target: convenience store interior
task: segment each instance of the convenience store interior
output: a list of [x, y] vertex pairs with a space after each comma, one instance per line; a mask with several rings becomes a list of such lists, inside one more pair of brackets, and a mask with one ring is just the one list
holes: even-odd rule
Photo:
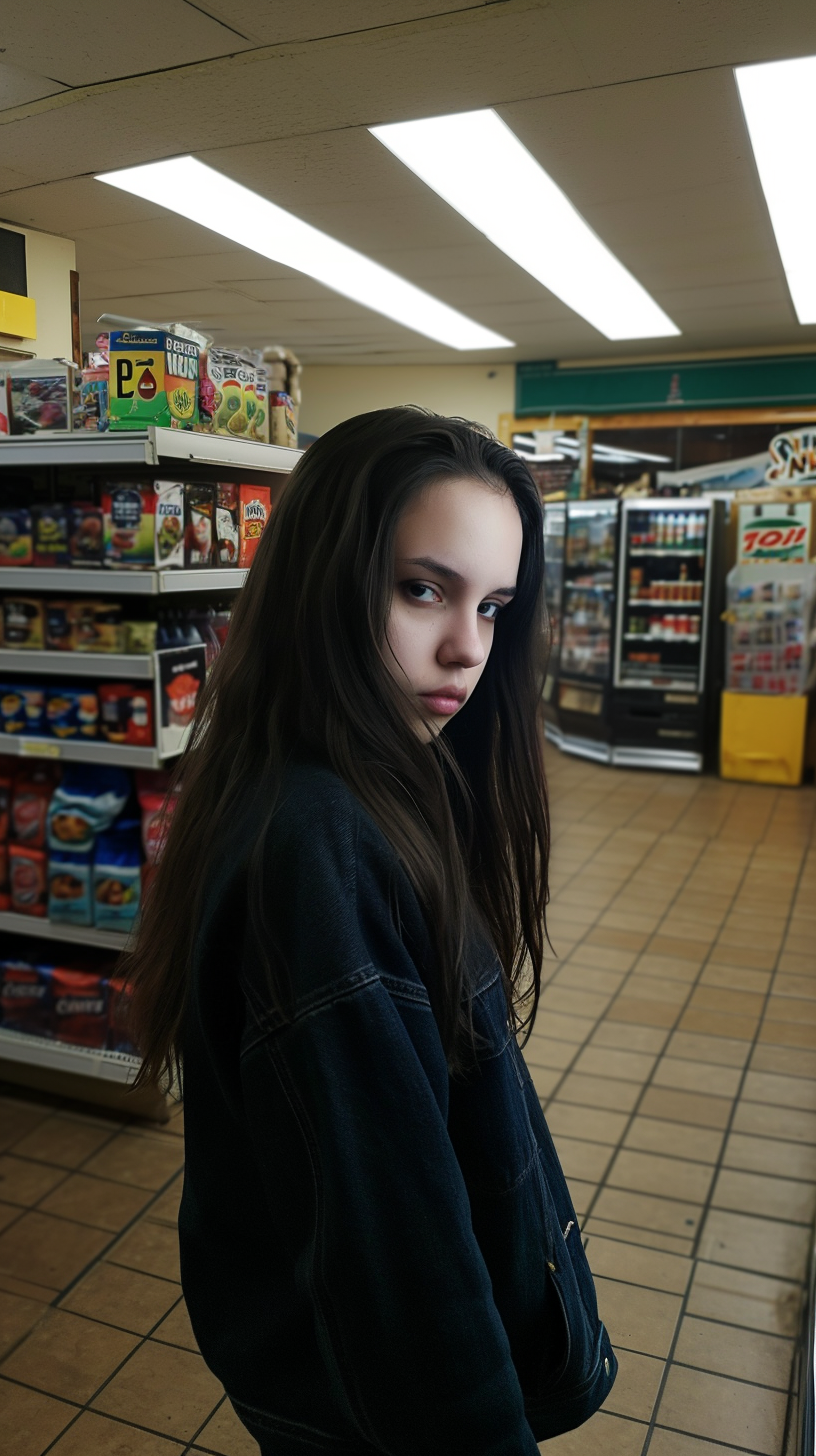
[[[529, 462], [545, 503], [551, 654], [543, 710], [553, 835], [548, 956], [537, 1023], [523, 1052], [565, 1170], [620, 1371], [606, 1405], [583, 1427], [539, 1446], [565, 1456], [813, 1456], [814, 1222], [816, 1215], [816, 503], [816, 313], [802, 320], [753, 149], [734, 69], [816, 56], [816, 11], [804, 0], [685, 1], [517, 0], [280, 5], [147, 0], [126, 25], [105, 0], [70, 8], [39, 0], [0, 53], [0, 367], [19, 371], [36, 418], [38, 361], [59, 360], [66, 402], [82, 361], [90, 391], [66, 428], [26, 423], [11, 386], [0, 402], [0, 513], [14, 518], [14, 558], [0, 540], [3, 621], [0, 772], [13, 891], [0, 902], [0, 1433], [11, 1456], [250, 1456], [258, 1450], [199, 1353], [180, 1291], [176, 1219], [183, 1167], [183, 1108], [157, 1094], [127, 1092], [138, 1059], [126, 1036], [116, 964], [158, 851], [164, 787], [259, 538], [301, 450], [349, 415], [404, 402], [482, 422]], [[491, 108], [671, 321], [673, 333], [609, 337], [446, 201], [369, 129]], [[281, 260], [102, 176], [187, 155], [395, 274], [501, 342], [457, 349]], [[113, 418], [114, 332], [177, 327], [217, 386], [218, 350], [258, 377], [252, 387], [269, 404], [265, 435], [246, 431], [105, 428]], [[112, 472], [121, 493], [146, 480], [186, 482], [161, 499], [182, 535], [132, 537], [109, 491]], [[539, 227], [528, 197], [487, 157], [484, 184], [517, 232]], [[797, 554], [755, 556], [759, 527], [778, 531], [780, 511], [799, 532]], [[37, 520], [66, 520], [63, 548], [37, 539]], [[208, 556], [195, 555], [202, 500], [209, 500]], [[36, 306], [36, 333], [14, 322], [13, 302]]]

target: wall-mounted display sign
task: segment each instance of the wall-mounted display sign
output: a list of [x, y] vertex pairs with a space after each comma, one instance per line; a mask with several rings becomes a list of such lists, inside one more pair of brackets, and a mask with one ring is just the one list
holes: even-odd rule
[[796, 431], [788, 432], [775, 436], [769, 446], [770, 463], [766, 471], [766, 481], [776, 485], [794, 485], [816, 481], [816, 428], [802, 428]]
[[742, 565], [772, 561], [791, 563], [806, 563], [809, 558], [810, 532], [813, 506], [810, 501], [798, 504], [770, 503], [755, 506], [748, 504], [739, 506], [738, 551], [738, 563]]

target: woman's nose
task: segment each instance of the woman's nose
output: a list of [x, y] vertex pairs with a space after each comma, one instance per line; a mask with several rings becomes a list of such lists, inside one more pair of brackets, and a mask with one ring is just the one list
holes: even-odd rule
[[478, 666], [485, 660], [486, 652], [479, 630], [479, 621], [478, 616], [463, 615], [452, 625], [454, 629], [447, 634], [438, 654], [438, 659], [444, 666], [459, 665], [466, 667]]

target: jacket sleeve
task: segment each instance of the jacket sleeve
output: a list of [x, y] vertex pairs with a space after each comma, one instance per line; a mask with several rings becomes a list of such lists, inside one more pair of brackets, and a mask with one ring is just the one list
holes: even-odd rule
[[[298, 1281], [313, 1310], [320, 1348], [335, 1396], [364, 1441], [390, 1456], [535, 1456], [539, 1448], [524, 1414], [523, 1398], [505, 1331], [493, 1300], [489, 1273], [474, 1235], [467, 1191], [446, 1127], [447, 1067], [425, 986], [393, 922], [384, 865], [359, 860], [348, 827], [322, 824], [309, 847], [299, 843], [279, 860], [271, 886], [276, 936], [295, 991], [296, 1013], [290, 1025], [267, 1029], [261, 1016], [244, 1063], [245, 1106], [277, 1222], [281, 1201], [291, 1196], [299, 1227], [290, 1231]], [[285, 1168], [269, 1144], [276, 1118], [286, 1123], [271, 1140], [285, 1151]]]

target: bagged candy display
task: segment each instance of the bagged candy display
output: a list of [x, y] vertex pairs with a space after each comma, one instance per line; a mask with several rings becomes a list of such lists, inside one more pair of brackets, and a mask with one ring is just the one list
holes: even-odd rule
[[138, 912], [140, 898], [141, 862], [140, 825], [136, 819], [120, 822], [98, 837], [93, 868], [94, 923], [97, 927], [126, 931], [132, 924]]
[[109, 827], [125, 806], [130, 793], [130, 780], [126, 770], [114, 767], [91, 765], [68, 765], [62, 779], [51, 800], [48, 815], [48, 845], [51, 850], [67, 849], [82, 853], [92, 850], [97, 835]]
[[9, 865], [11, 909], [18, 913], [44, 918], [46, 912], [47, 890], [47, 857], [44, 850], [11, 843], [9, 847]]
[[57, 922], [89, 926], [93, 923], [91, 889], [92, 867], [91, 855], [61, 850], [50, 852], [48, 864], [48, 915], [51, 920]]

